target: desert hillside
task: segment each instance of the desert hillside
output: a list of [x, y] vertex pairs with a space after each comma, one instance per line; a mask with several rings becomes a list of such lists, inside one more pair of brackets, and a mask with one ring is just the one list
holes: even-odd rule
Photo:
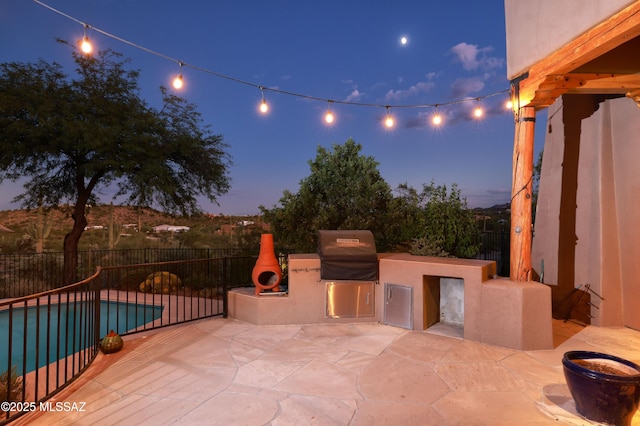
[[[114, 223], [123, 224], [135, 224], [143, 229], [149, 229], [155, 226], [166, 223], [189, 226], [189, 222], [195, 220], [195, 218], [174, 217], [153, 209], [138, 209], [127, 206], [113, 206], [113, 217]], [[24, 232], [25, 228], [36, 222], [38, 214], [37, 210], [6, 210], [0, 212], [0, 232]], [[45, 220], [52, 221], [52, 232], [62, 232], [72, 227], [73, 221], [70, 216], [71, 212], [69, 208], [63, 208], [50, 209], [46, 214]], [[109, 226], [109, 215], [112, 207], [108, 205], [89, 207], [87, 216], [88, 226]]]

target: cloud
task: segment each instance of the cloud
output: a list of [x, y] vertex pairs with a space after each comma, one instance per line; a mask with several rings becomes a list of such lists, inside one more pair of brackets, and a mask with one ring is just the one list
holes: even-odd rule
[[480, 49], [477, 44], [475, 45], [462, 42], [450, 48], [450, 52], [454, 54], [456, 58], [462, 65], [465, 70], [471, 71], [479, 69], [482, 70], [489, 70], [502, 67], [504, 63], [504, 58], [500, 58], [493, 56], [489, 56], [489, 52], [493, 51], [493, 47], [489, 46]]
[[384, 89], [384, 88], [389, 86], [390, 85], [385, 82], [375, 82], [371, 87], [371, 92], [377, 91], [379, 89]]
[[365, 94], [366, 93], [361, 93], [358, 89], [354, 89], [344, 100], [346, 102], [356, 102], [360, 100]]
[[485, 84], [482, 77], [473, 77], [471, 78], [459, 78], [454, 81], [451, 86], [452, 91], [452, 95], [454, 99], [463, 98], [469, 96], [473, 93], [481, 92], [485, 86]]
[[435, 110], [431, 110], [427, 111], [421, 111], [413, 117], [410, 117], [402, 122], [402, 128], [415, 128], [419, 129], [432, 127], [431, 120]]
[[435, 83], [431, 82], [421, 82], [414, 85], [407, 89], [394, 91], [395, 90], [390, 90], [386, 93], [385, 97], [385, 101], [392, 101], [397, 102], [407, 98], [413, 96], [423, 93], [427, 93], [435, 87]]

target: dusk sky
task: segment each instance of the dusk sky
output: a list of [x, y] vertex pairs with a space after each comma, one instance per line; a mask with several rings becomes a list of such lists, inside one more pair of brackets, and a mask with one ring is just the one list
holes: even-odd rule
[[[203, 200], [200, 207], [211, 214], [257, 214], [259, 204], [270, 208], [277, 204], [285, 189], [297, 193], [300, 181], [311, 173], [307, 162], [315, 158], [318, 145], [328, 148], [352, 138], [363, 147], [362, 154], [374, 157], [386, 182], [393, 188], [405, 182], [419, 190], [424, 183], [458, 184], [470, 207], [485, 207], [510, 201], [514, 125], [512, 113], [504, 107], [509, 93], [489, 96], [507, 90], [504, 11], [504, 0], [472, 1], [465, 0], [376, 2], [368, 1], [286, 1], [46, 0], [42, 2], [83, 23], [140, 47], [134, 47], [90, 28], [86, 32], [96, 49], [112, 49], [131, 59], [130, 68], [140, 70], [141, 97], [151, 106], [160, 107], [160, 86], [171, 87], [171, 80], [182, 71], [185, 87], [176, 93], [195, 104], [214, 133], [222, 135], [233, 161], [230, 192], [218, 199], [219, 205]], [[0, 5], [0, 61], [9, 62], [57, 61], [71, 77], [74, 73], [70, 47], [56, 42], [56, 37], [73, 42], [83, 37], [83, 25], [30, 0], [1, 0]], [[20, 185], [5, 181], [0, 187], [0, 210], [20, 208], [10, 200], [22, 190]], [[543, 146], [546, 111], [537, 116], [535, 157]], [[387, 105], [397, 122], [391, 131], [383, 126]], [[323, 122], [328, 105], [327, 99], [336, 101], [330, 106], [336, 118], [332, 126]], [[478, 97], [486, 115], [478, 121], [471, 116]], [[261, 99], [260, 85], [271, 110], [263, 116], [258, 110]], [[444, 121], [439, 128], [430, 123], [437, 104]], [[105, 193], [100, 200], [108, 204], [112, 198]]]

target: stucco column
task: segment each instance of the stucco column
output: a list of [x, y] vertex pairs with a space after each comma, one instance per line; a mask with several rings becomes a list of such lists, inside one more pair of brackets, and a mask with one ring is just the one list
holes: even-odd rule
[[518, 282], [529, 281], [531, 277], [532, 210], [532, 192], [534, 137], [535, 119], [535, 107], [528, 106], [519, 108], [515, 129], [513, 160], [512, 191], [511, 206], [510, 273], [510, 280]]

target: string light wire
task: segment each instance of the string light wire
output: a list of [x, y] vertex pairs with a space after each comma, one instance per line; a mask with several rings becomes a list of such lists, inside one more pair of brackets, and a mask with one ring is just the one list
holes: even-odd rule
[[198, 71], [237, 83], [259, 89], [263, 92], [268, 91], [284, 95], [315, 101], [361, 107], [385, 108], [388, 112], [390, 108], [399, 109], [423, 109], [434, 108], [453, 105], [475, 101], [477, 105], [481, 100], [508, 93], [511, 89], [506, 89], [478, 97], [462, 99], [445, 102], [417, 104], [398, 104], [394, 105], [348, 101], [343, 101], [294, 92], [276, 88], [270, 88], [211, 70], [180, 60], [117, 36], [99, 28], [90, 25], [39, 0], [32, 0], [36, 3], [58, 14], [98, 33], [132, 47], [166, 60], [179, 63], [181, 67], [188, 67]]

